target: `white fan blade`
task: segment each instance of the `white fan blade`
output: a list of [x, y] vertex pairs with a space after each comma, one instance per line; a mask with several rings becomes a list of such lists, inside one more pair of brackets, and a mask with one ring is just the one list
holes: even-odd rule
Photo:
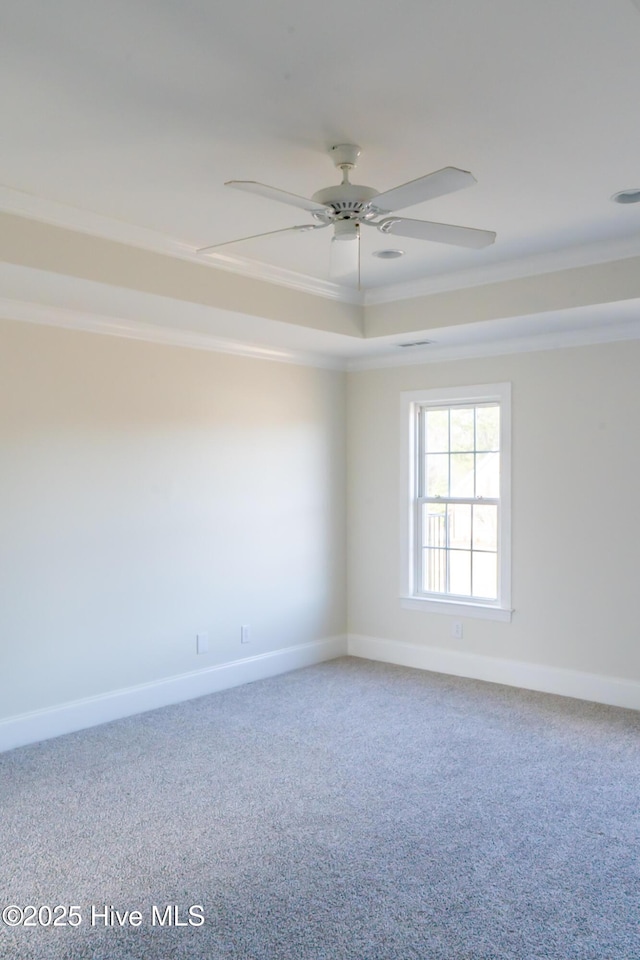
[[371, 205], [382, 213], [391, 212], [424, 202], [470, 186], [477, 182], [471, 173], [454, 167], [446, 167], [440, 170], [419, 178], [375, 196], [371, 201]]
[[454, 225], [403, 218], [388, 218], [370, 225], [375, 226], [384, 233], [411, 238], [472, 248], [483, 248], [493, 243], [496, 238], [496, 232]]
[[330, 225], [329, 224], [311, 224], [299, 225], [240, 238], [223, 242], [197, 249], [195, 253], [202, 254], [220, 247], [249, 240], [290, 232], [306, 232], [324, 228]]
[[359, 231], [353, 238], [348, 240], [332, 238], [330, 246], [330, 255], [329, 278], [337, 283], [355, 282], [360, 289], [360, 236]]
[[255, 194], [300, 208], [309, 212], [333, 217], [333, 210], [329, 207], [306, 198], [254, 181], [227, 181], [225, 185], [247, 192]]

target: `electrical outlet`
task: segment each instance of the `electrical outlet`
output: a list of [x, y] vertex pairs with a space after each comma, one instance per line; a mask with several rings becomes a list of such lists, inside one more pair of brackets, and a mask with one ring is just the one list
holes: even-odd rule
[[451, 628], [451, 634], [453, 638], [458, 639], [463, 639], [463, 625], [461, 621], [454, 621]]
[[250, 643], [250, 626], [246, 624], [241, 626], [241, 643]]
[[196, 649], [198, 655], [203, 654], [208, 652], [209, 648], [209, 639], [207, 633], [199, 633], [196, 637]]

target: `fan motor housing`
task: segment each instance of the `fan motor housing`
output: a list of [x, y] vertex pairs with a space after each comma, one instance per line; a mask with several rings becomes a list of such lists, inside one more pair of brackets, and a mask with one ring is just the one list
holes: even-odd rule
[[368, 209], [372, 199], [378, 195], [378, 191], [366, 186], [348, 183], [344, 183], [319, 190], [311, 196], [314, 202], [323, 204], [334, 210], [337, 219], [368, 219], [376, 214]]

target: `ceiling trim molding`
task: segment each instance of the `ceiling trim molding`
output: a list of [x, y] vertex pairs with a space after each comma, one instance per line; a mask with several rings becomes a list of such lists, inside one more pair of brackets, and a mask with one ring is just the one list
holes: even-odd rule
[[397, 352], [374, 356], [351, 359], [346, 366], [348, 373], [383, 368], [444, 362], [465, 359], [483, 358], [573, 347], [586, 346], [640, 339], [640, 319], [593, 328], [501, 339], [487, 342], [455, 345], [450, 346], [434, 344], [428, 346], [402, 350], [401, 357]]
[[468, 269], [372, 289], [363, 292], [331, 282], [221, 251], [204, 255], [197, 253], [193, 245], [150, 229], [137, 226], [129, 222], [35, 195], [0, 184], [0, 209], [23, 217], [204, 265], [265, 281], [332, 300], [366, 306], [400, 301], [442, 292], [478, 286], [576, 267], [587, 266], [640, 255], [640, 235], [614, 240], [568, 247], [556, 251]]
[[235, 255], [218, 252], [194, 257], [199, 263], [208, 262], [212, 265], [253, 278], [282, 285], [308, 293], [347, 303], [364, 304], [363, 293], [353, 289], [343, 287], [338, 284], [305, 275], [283, 268]]
[[220, 251], [205, 255], [199, 254], [193, 245], [158, 232], [137, 226], [128, 222], [34, 195], [0, 184], [0, 208], [5, 212], [135, 247], [153, 251], [213, 268], [248, 276], [328, 299], [349, 303], [362, 304], [364, 299], [362, 293], [335, 283]]
[[499, 282], [556, 272], [577, 267], [587, 266], [640, 256], [640, 234], [630, 237], [609, 241], [568, 247], [552, 252], [538, 254], [513, 260], [425, 278], [416, 281], [376, 288], [365, 292], [364, 306], [388, 303], [466, 288], [488, 285]]
[[235, 341], [196, 331], [183, 330], [65, 308], [12, 299], [0, 298], [0, 315], [8, 320], [19, 321], [166, 345], [229, 354], [263, 360], [328, 369], [343, 370], [347, 367], [343, 359], [324, 355]]
[[0, 298], [0, 315], [8, 320], [24, 322], [147, 342], [325, 369], [352, 372], [535, 352], [640, 339], [640, 319], [623, 321], [602, 327], [500, 339], [488, 342], [446, 346], [437, 344], [397, 352], [401, 349], [396, 344], [381, 354], [351, 359], [235, 341], [203, 333], [152, 324], [19, 300]]
[[5, 212], [75, 231], [184, 259], [197, 259], [199, 263], [206, 262], [200, 257], [196, 257], [193, 246], [152, 230], [74, 206], [34, 195], [0, 184], [0, 208]]

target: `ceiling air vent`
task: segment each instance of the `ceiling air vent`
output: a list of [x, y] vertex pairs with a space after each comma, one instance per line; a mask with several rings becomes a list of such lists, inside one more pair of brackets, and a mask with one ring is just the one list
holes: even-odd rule
[[411, 348], [424, 346], [429, 345], [434, 343], [434, 341], [428, 340], [418, 340], [420, 341], [415, 341], [397, 344], [400, 348]]

